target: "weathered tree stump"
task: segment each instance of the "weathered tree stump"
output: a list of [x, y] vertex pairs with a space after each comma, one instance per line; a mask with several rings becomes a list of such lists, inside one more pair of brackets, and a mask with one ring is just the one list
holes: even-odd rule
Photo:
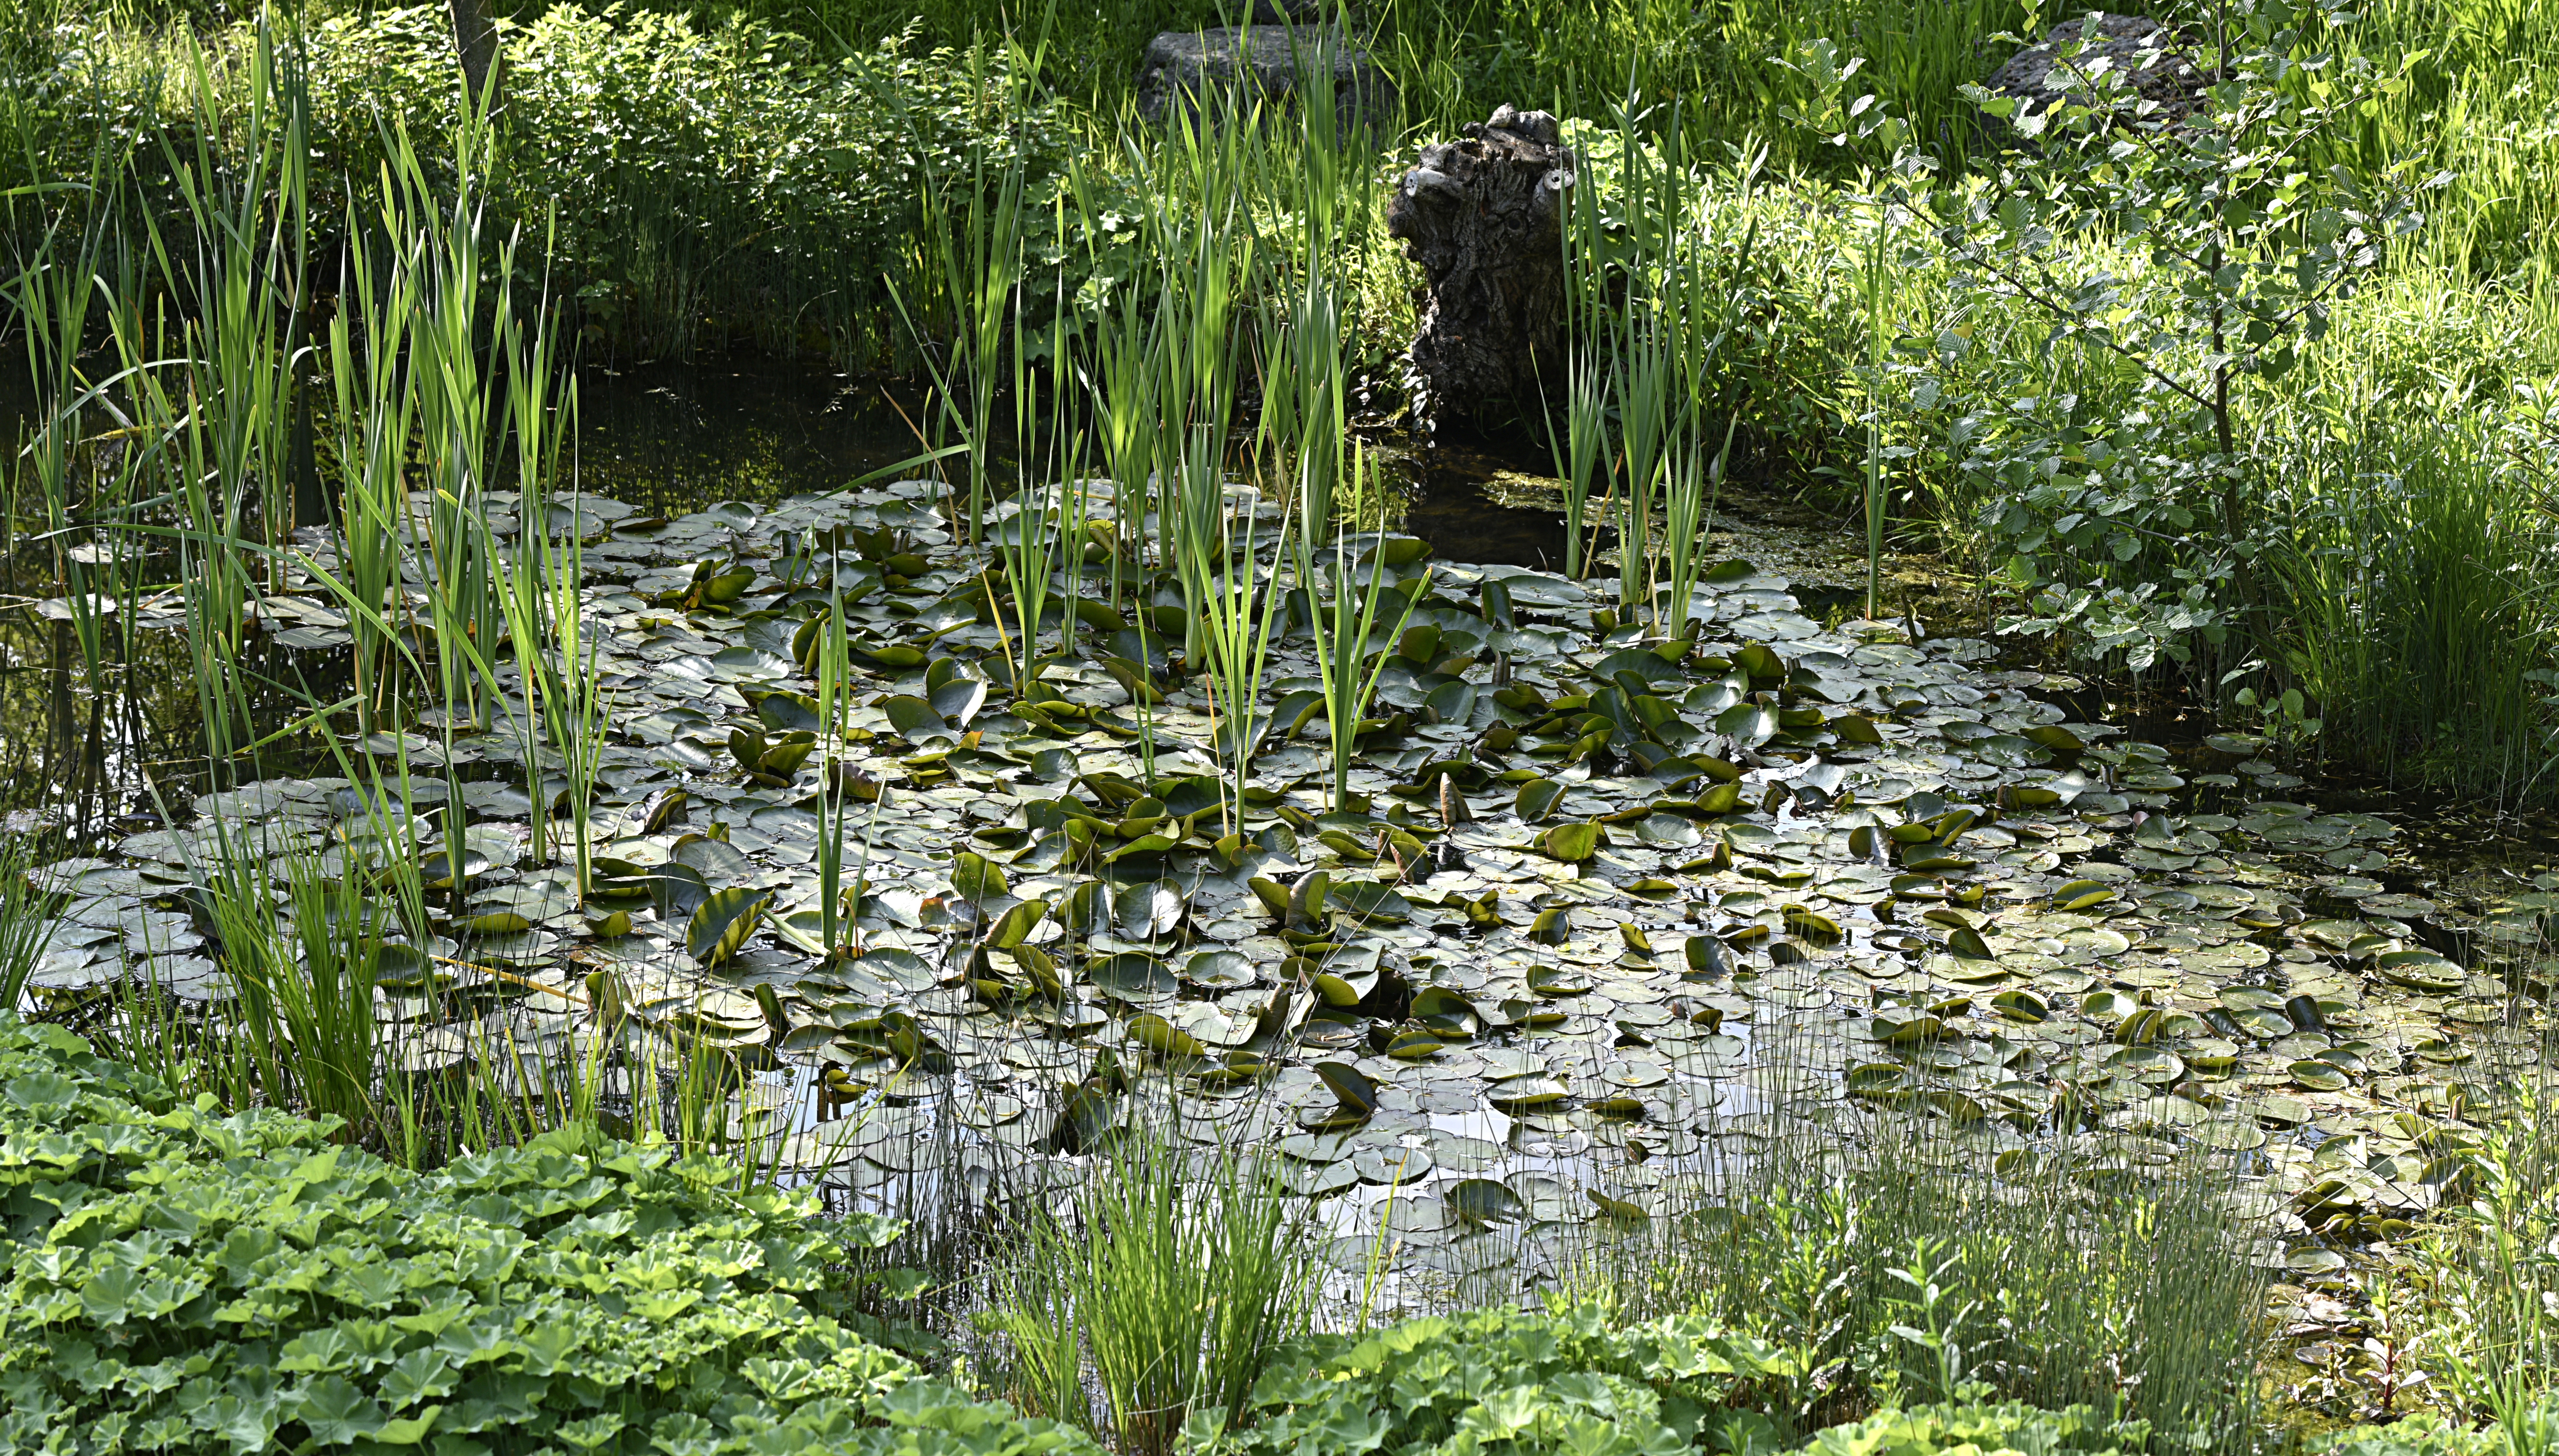
[[1541, 407], [1541, 376], [1550, 386], [1561, 383], [1568, 302], [1561, 246], [1565, 197], [1576, 177], [1576, 158], [1561, 144], [1558, 122], [1546, 112], [1520, 112], [1505, 103], [1486, 123], [1464, 125], [1460, 139], [1424, 147], [1418, 165], [1405, 174], [1388, 208], [1388, 228], [1425, 272], [1420, 329], [1406, 357], [1415, 418], [1428, 425], [1461, 418], [1484, 425]]

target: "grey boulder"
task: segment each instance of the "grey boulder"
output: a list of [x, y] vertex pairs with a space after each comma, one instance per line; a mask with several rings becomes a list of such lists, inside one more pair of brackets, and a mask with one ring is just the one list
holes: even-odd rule
[[1158, 121], [1176, 114], [1194, 114], [1205, 98], [1211, 106], [1238, 109], [1256, 92], [1269, 103], [1290, 108], [1324, 76], [1330, 75], [1337, 124], [1345, 137], [1359, 128], [1382, 128], [1392, 123], [1398, 97], [1393, 83], [1354, 40], [1332, 25], [1259, 25], [1157, 34], [1147, 48], [1136, 76], [1136, 103], [1141, 116]]
[[2212, 76], [2197, 65], [2190, 39], [2147, 17], [2094, 13], [2053, 27], [2041, 41], [2015, 54], [1985, 85], [1992, 93], [2020, 97], [2024, 113], [2040, 114], [2066, 99], [2079, 104], [2095, 104], [2101, 94], [2124, 108], [2146, 101], [2156, 103], [2147, 120], [2173, 125], [2202, 107]]

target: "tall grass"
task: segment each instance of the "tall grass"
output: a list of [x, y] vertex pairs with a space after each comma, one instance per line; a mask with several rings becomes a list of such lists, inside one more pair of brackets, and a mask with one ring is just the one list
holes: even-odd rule
[[0, 1010], [16, 1011], [52, 938], [65, 897], [40, 887], [31, 873], [37, 866], [36, 841], [29, 835], [11, 835], [0, 841]]
[[2492, 1118], [2464, 1178], [2451, 1186], [2464, 1195], [2407, 1247], [2401, 1272], [2417, 1289], [2412, 1345], [2436, 1382], [2438, 1398], [2458, 1418], [2490, 1417], [2511, 1456], [2548, 1449], [2549, 1393], [2559, 1382], [2559, 1336], [2548, 1311], [2559, 1295], [2559, 1116], [2545, 1071], [2538, 1071], [2511, 1091], [2517, 1094]]
[[1131, 1134], [1096, 1164], [1056, 1213], [1033, 1213], [1008, 1266], [1000, 1266], [988, 1324], [1004, 1341], [1012, 1362], [1013, 1397], [1027, 1408], [1108, 1433], [1122, 1450], [1155, 1456], [1173, 1450], [1185, 1426], [1204, 1414], [1229, 1427], [1240, 1423], [1256, 1379], [1280, 1340], [1307, 1327], [1315, 1282], [1298, 1207], [1256, 1161]]
[[1773, 1341], [1806, 1373], [1795, 1396], [1798, 1417], [1834, 1417], [1863, 1399], [1955, 1399], [1959, 1386], [1978, 1380], [2004, 1396], [2053, 1408], [2082, 1402], [2149, 1422], [2167, 1440], [2198, 1449], [2238, 1449], [2254, 1431], [2255, 1371], [2268, 1275], [2255, 1261], [2260, 1230], [2236, 1212], [2244, 1186], [2231, 1166], [2196, 1154], [2156, 1168], [2070, 1147], [2001, 1156], [1997, 1168], [1915, 1114], [1890, 1113], [1873, 1138], [1817, 1144], [1810, 1126], [1782, 1132], [1761, 1160], [1721, 1172], [1722, 1202], [1606, 1247], [1599, 1265], [1627, 1313], [1701, 1312]]

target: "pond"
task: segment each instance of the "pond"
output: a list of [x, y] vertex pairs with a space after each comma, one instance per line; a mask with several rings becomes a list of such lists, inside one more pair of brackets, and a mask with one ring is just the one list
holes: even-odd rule
[[[1905, 611], [1863, 619], [1857, 546], [1787, 501], [1725, 501], [1689, 601], [1627, 604], [1614, 579], [1559, 576], [1560, 529], [1533, 462], [1393, 451], [1395, 495], [1312, 565], [1280, 547], [1278, 508], [1231, 483], [1205, 594], [1156, 569], [1156, 536], [1107, 482], [997, 508], [989, 538], [1054, 547], [1032, 633], [1059, 655], [1017, 694], [1025, 578], [959, 541], [940, 486], [876, 472], [916, 453], [897, 400], [837, 381], [677, 371], [586, 382], [575, 496], [528, 519], [495, 496], [511, 550], [580, 542], [595, 735], [566, 742], [506, 661], [473, 712], [445, 705], [329, 745], [285, 735], [239, 780], [211, 784], [173, 602], [130, 611], [92, 678], [57, 606], [3, 616], [9, 807], [59, 823], [66, 853], [39, 875], [66, 905], [29, 994], [45, 1013], [86, 1028], [222, 1025], [243, 994], [222, 958], [247, 898], [353, 869], [409, 888], [380, 958], [384, 1066], [403, 1078], [480, 1085], [521, 1105], [583, 1096], [626, 1123], [681, 1101], [741, 1157], [858, 1204], [1041, 1195], [1088, 1175], [1094, 1151], [1139, 1135], [1248, 1152], [1320, 1207], [1337, 1268], [1390, 1267], [1394, 1301], [1507, 1298], [1559, 1276], [1589, 1238], [1716, 1201], [1732, 1172], [1809, 1129], [1845, 1150], [1886, 1124], [1921, 1128], [1942, 1157], [2139, 1170], [2212, 1159], [2254, 1258], [2309, 1279], [2434, 1205], [2446, 1173], [2441, 1139], [2534, 1058], [2559, 877], [2527, 857], [2412, 855], [2410, 832], [2376, 805], [2322, 794], [2239, 738], [2145, 742], [2080, 685]], [[352, 624], [325, 581], [338, 547], [311, 532], [240, 652], [261, 735], [350, 690]], [[1222, 600], [1275, 622], [1246, 670], [1214, 672], [1188, 604]], [[1347, 657], [1372, 696], [1328, 693]]]

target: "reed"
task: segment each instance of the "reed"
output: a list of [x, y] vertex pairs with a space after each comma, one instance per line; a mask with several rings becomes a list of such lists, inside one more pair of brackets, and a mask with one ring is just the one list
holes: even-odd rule
[[[1308, 1325], [1315, 1283], [1299, 1214], [1258, 1163], [1233, 1152], [1203, 1151], [1136, 1131], [1122, 1140], [1054, 1216], [1034, 1215], [1022, 1240], [1023, 1256], [1004, 1272], [987, 1323], [1006, 1340], [1016, 1369], [1015, 1398], [1053, 1417], [1107, 1431], [1123, 1451], [1171, 1452], [1188, 1422], [1212, 1414], [1223, 1427], [1240, 1424], [1254, 1383], [1282, 1338]], [[1087, 1372], [1102, 1412], [1087, 1394]]]
[[[1332, 803], [1336, 812], [1352, 807], [1348, 779], [1366, 707], [1385, 668], [1390, 647], [1401, 638], [1427, 586], [1428, 574], [1409, 584], [1396, 584], [1394, 569], [1386, 563], [1383, 539], [1365, 560], [1355, 560], [1348, 529], [1337, 526], [1328, 563], [1330, 595], [1322, 602], [1311, 602], [1310, 626], [1332, 764]], [[1363, 452], [1353, 451], [1348, 479], [1355, 496], [1369, 467]], [[1399, 598], [1395, 626], [1381, 640], [1377, 634], [1388, 598]], [[1316, 580], [1311, 574], [1303, 578], [1311, 595]]]
[[0, 1010], [18, 1010], [30, 979], [48, 947], [66, 896], [39, 886], [34, 876], [38, 861], [37, 844], [31, 836], [11, 835], [0, 841]]

